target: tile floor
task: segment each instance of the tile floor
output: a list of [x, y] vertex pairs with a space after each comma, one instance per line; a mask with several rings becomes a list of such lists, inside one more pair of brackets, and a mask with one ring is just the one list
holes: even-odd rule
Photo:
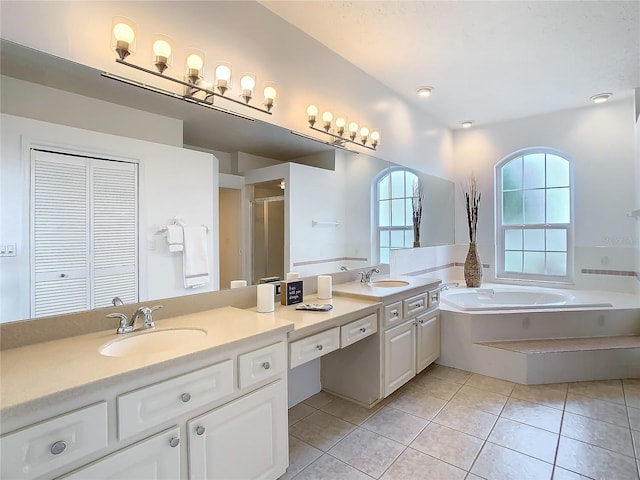
[[591, 479], [638, 480], [640, 465], [640, 379], [602, 381], [532, 386], [527, 386], [437, 365], [433, 365], [374, 408], [367, 409], [322, 392], [289, 409], [290, 466], [282, 479], [310, 480], [371, 479], [393, 480], [408, 479], [568, 480]]

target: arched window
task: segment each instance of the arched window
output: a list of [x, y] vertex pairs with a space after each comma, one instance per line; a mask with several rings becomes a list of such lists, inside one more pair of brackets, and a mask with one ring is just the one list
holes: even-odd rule
[[396, 249], [413, 247], [413, 234], [412, 199], [415, 186], [419, 185], [418, 176], [412, 171], [403, 167], [393, 167], [384, 171], [376, 178], [374, 188], [376, 211], [376, 220], [379, 263], [389, 263], [391, 250]]
[[572, 208], [572, 165], [568, 157], [560, 152], [546, 148], [531, 148], [514, 152], [495, 166], [496, 204], [496, 274], [498, 278], [563, 282], [571, 282], [573, 261]]

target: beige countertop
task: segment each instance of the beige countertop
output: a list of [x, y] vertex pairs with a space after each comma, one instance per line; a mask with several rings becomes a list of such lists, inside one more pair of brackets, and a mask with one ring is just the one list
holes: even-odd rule
[[[374, 312], [382, 305], [379, 301], [361, 298], [343, 296], [330, 299], [319, 299], [316, 294], [304, 296], [304, 303], [332, 304], [333, 308], [327, 312], [296, 310], [297, 304], [285, 306], [276, 303], [274, 312], [258, 314], [270, 318], [288, 321], [294, 323], [294, 329], [288, 333], [289, 340], [294, 340], [336, 326], [344, 324]], [[252, 311], [257, 310], [253, 307]]]
[[114, 330], [97, 332], [0, 351], [1, 388], [0, 393], [0, 412], [3, 416], [17, 407], [23, 407], [31, 402], [55, 401], [56, 395], [80, 394], [90, 388], [96, 388], [105, 382], [152, 367], [163, 368], [171, 362], [198, 352], [206, 353], [214, 349], [220, 350], [250, 339], [257, 339], [261, 336], [288, 332], [294, 328], [290, 320], [231, 307], [230, 306], [156, 321], [156, 330], [186, 328], [203, 330], [207, 334], [183, 344], [178, 343], [166, 350], [118, 357], [103, 356], [99, 352], [101, 347], [111, 342], [137, 333], [117, 335]]
[[[413, 290], [421, 288], [425, 290], [437, 287], [441, 280], [437, 278], [395, 275], [379, 275], [373, 274], [371, 285], [357, 281], [333, 285], [333, 294], [337, 296], [349, 296], [366, 299], [371, 299], [379, 301], [386, 301], [407, 293]], [[405, 282], [408, 284], [397, 287], [384, 287], [376, 286], [375, 282], [382, 281], [391, 281], [395, 280]]]

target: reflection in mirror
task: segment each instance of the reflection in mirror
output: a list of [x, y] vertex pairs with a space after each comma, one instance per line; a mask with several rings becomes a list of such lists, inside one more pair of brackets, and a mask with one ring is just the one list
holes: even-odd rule
[[[103, 135], [109, 146], [116, 139], [125, 146], [135, 137], [147, 141], [144, 153], [129, 153], [124, 156], [140, 159], [140, 213], [138, 218], [139, 254], [142, 262], [139, 270], [140, 302], [204, 291], [186, 292], [180, 279], [165, 278], [181, 268], [178, 257], [170, 257], [164, 237], [155, 235], [159, 225], [167, 224], [174, 215], [183, 215], [190, 224], [211, 226], [212, 277], [219, 279], [219, 289], [229, 288], [233, 279], [255, 283], [267, 276], [282, 276], [287, 272], [298, 272], [302, 277], [335, 272], [343, 267], [354, 269], [380, 263], [379, 237], [373, 213], [375, 204], [373, 191], [375, 178], [395, 165], [379, 158], [332, 148], [292, 134], [288, 130], [256, 120], [251, 122], [195, 106], [177, 105], [170, 99], [157, 97], [148, 92], [132, 92], [130, 87], [101, 79], [99, 71], [16, 45], [2, 40], [2, 112], [20, 120], [15, 125], [36, 119], [50, 124], [48, 133], [61, 140], [60, 132], [69, 126], [94, 131], [86, 135]], [[26, 160], [20, 150], [20, 132], [8, 122], [2, 129], [14, 129], [2, 138], [2, 238], [16, 242], [18, 257], [2, 259], [0, 302], [2, 306], [1, 323], [33, 317], [30, 308], [29, 182], [24, 178]], [[423, 246], [453, 242], [453, 183], [418, 172], [426, 194], [421, 240]], [[249, 203], [262, 205], [262, 232], [267, 200], [283, 196], [281, 173], [273, 177], [275, 184], [251, 186], [250, 174], [266, 165], [287, 166], [286, 187], [280, 211], [274, 214], [267, 207], [267, 215], [279, 222], [278, 235], [262, 237], [265, 244], [278, 244], [278, 259], [274, 252], [260, 256], [252, 250]], [[218, 189], [215, 171], [186, 169], [177, 166], [176, 157], [168, 154], [161, 164], [155, 149], [162, 142], [181, 148], [183, 139], [197, 150], [215, 153], [220, 165], [218, 177], [234, 177], [241, 185]], [[112, 119], [134, 118], [136, 122], [128, 127], [127, 137], [111, 128], [119, 124]], [[257, 270], [258, 260], [265, 257], [279, 267]], [[186, 157], [196, 159], [196, 152], [180, 148], [182, 160]], [[179, 115], [185, 121], [172, 123], [172, 115]], [[166, 138], [176, 139], [175, 128], [180, 130], [179, 139], [169, 142]], [[64, 110], [50, 108], [60, 104], [66, 105]], [[174, 187], [178, 179], [183, 182], [179, 190]], [[3, 208], [13, 204], [11, 212]], [[153, 164], [143, 156], [153, 157]]]

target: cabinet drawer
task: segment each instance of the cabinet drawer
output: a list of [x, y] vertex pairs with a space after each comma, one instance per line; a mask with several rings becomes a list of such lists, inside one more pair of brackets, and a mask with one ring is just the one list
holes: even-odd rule
[[428, 307], [430, 308], [434, 308], [439, 306], [440, 300], [440, 296], [441, 292], [440, 289], [436, 289], [428, 292]]
[[271, 377], [275, 377], [285, 371], [286, 367], [285, 349], [283, 341], [279, 343], [246, 353], [239, 356], [239, 388], [242, 389], [248, 387]]
[[405, 318], [415, 315], [427, 309], [428, 300], [427, 297], [427, 292], [414, 296], [403, 301], [403, 309]]
[[107, 405], [105, 401], [43, 422], [6, 435], [0, 438], [1, 466], [1, 477], [6, 479], [15, 478], [27, 479], [36, 478], [107, 446]]
[[356, 342], [377, 332], [377, 314], [371, 314], [361, 319], [342, 326], [340, 329], [341, 341], [341, 347], [343, 348]]
[[332, 351], [337, 350], [340, 346], [340, 327], [335, 328], [301, 339], [290, 344], [290, 367], [292, 368], [312, 360]]
[[402, 321], [403, 317], [402, 312], [402, 302], [395, 302], [384, 307], [384, 326], [387, 327], [392, 326], [398, 324]]
[[159, 424], [179, 415], [233, 393], [233, 360], [226, 361], [143, 388], [117, 397], [118, 423], [118, 438], [121, 440]]

